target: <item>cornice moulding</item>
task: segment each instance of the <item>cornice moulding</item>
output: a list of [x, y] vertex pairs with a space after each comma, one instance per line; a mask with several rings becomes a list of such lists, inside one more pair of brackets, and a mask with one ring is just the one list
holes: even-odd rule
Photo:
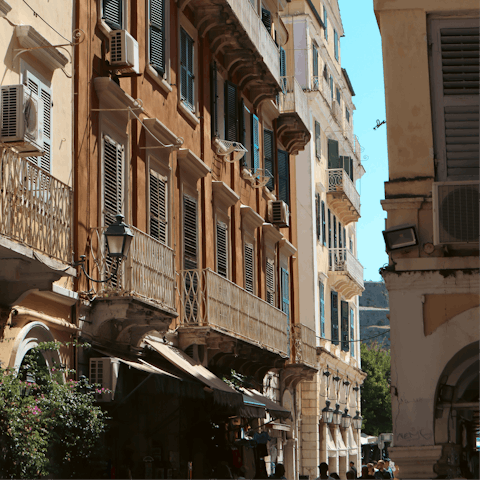
[[[171, 144], [178, 147], [182, 146], [184, 142], [183, 138], [176, 135], [170, 130], [157, 118], [143, 118], [143, 123], [148, 130], [150, 130], [162, 143]], [[155, 146], [156, 142], [149, 133], [147, 136], [147, 143]]]
[[189, 149], [185, 148], [180, 148], [177, 153], [178, 164], [181, 169], [183, 174], [190, 176], [195, 182], [199, 179], [204, 177], [211, 172], [210, 168], [197, 156]]
[[241, 205], [242, 228], [245, 230], [254, 230], [259, 227], [263, 225], [264, 219], [256, 212], [250, 207], [245, 205]]
[[239, 201], [240, 197], [227, 185], [223, 182], [219, 181], [212, 181], [212, 187], [214, 200], [218, 206], [222, 206], [227, 209], [235, 204]]
[[0, 0], [0, 17], [4, 17], [10, 12], [12, 8], [9, 4], [9, 3], [4, 0]]
[[274, 225], [270, 223], [263, 223], [262, 230], [265, 237], [265, 242], [270, 243], [276, 244], [284, 238], [282, 233], [274, 227]]
[[[136, 109], [136, 112], [143, 111], [139, 104], [112, 80], [108, 77], [98, 77], [94, 79], [94, 87], [100, 102], [100, 108], [125, 109], [132, 108]], [[118, 113], [117, 111], [112, 113]]]
[[284, 238], [284, 239], [280, 241], [280, 247], [282, 254], [283, 254], [289, 257], [294, 255], [297, 251], [297, 250], [288, 240]]

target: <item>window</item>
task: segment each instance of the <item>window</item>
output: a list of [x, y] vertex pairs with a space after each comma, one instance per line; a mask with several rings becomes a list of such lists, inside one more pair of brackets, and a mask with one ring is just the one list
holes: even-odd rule
[[320, 194], [316, 192], [315, 197], [315, 201], [316, 231], [317, 240], [321, 241], [321, 227], [320, 198]]
[[345, 111], [346, 117], [347, 124], [348, 123], [350, 123], [350, 112], [348, 108], [346, 108], [346, 113]]
[[350, 310], [350, 333], [351, 347], [350, 352], [351, 350], [351, 356], [354, 357], [355, 355], [355, 331], [354, 326], [355, 328], [355, 321], [354, 310], [352, 307]]
[[289, 273], [287, 269], [283, 268], [281, 268], [281, 277], [282, 299], [282, 312], [286, 313], [288, 320], [289, 318]]
[[166, 40], [165, 29], [165, 0], [148, 0], [149, 28], [149, 61], [151, 66], [162, 76], [165, 74], [165, 56], [166, 48], [165, 44]]
[[336, 89], [336, 99], [339, 106], [341, 103], [341, 95], [340, 90], [337, 86]]
[[181, 28], [180, 37], [180, 48], [181, 46], [180, 61], [181, 67], [180, 90], [181, 100], [189, 110], [195, 111], [194, 98], [194, 41], [183, 28]]
[[288, 152], [278, 149], [278, 171], [279, 191], [278, 198], [284, 201], [288, 206], [289, 204], [289, 166], [289, 156]]
[[318, 89], [319, 88], [318, 81], [319, 70], [318, 69], [318, 49], [316, 44], [312, 42], [312, 56], [313, 76], [313, 81], [314, 89]]
[[322, 231], [323, 245], [325, 246], [327, 245], [326, 230], [326, 224], [325, 207], [325, 203], [322, 199], [321, 203], [321, 207], [322, 227]]
[[351, 236], [349, 241], [350, 245], [350, 251], [353, 255], [353, 239]]
[[119, 30], [124, 29], [124, 0], [102, 0], [101, 7], [102, 7], [101, 11], [102, 19], [112, 30]]
[[[249, 110], [245, 105], [243, 98], [241, 101], [240, 128], [240, 142], [245, 146], [252, 144], [252, 116]], [[252, 148], [250, 147], [247, 152], [244, 156], [242, 160], [245, 167], [252, 168], [252, 156], [253, 158]]]
[[324, 17], [324, 32], [325, 38], [328, 42], [328, 19], [326, 7], [324, 5], [323, 9]]
[[342, 165], [340, 163], [339, 150], [338, 145], [338, 141], [332, 139], [328, 139], [328, 169], [331, 169], [342, 168]]
[[264, 129], [264, 155], [265, 175], [271, 174], [271, 176], [266, 186], [270, 191], [274, 191], [274, 152], [273, 148], [274, 144], [274, 138], [273, 131]]
[[189, 195], [185, 194], [183, 196], [183, 266], [184, 270], [197, 269], [198, 262], [197, 253], [198, 248], [197, 241], [197, 199]]
[[266, 301], [271, 305], [275, 306], [275, 262], [272, 258], [267, 258], [266, 261]]
[[342, 225], [340, 221], [338, 222], [338, 226], [339, 244], [339, 248], [343, 248], [344, 242], [343, 244], [342, 231]]
[[238, 141], [237, 134], [237, 123], [238, 119], [237, 108], [237, 87], [232, 83], [226, 80], [224, 90], [225, 100], [224, 104], [225, 114], [225, 139], [229, 141], [234, 142]]
[[335, 58], [337, 61], [338, 63], [339, 59], [339, 39], [337, 31], [334, 28], [334, 52]]
[[253, 159], [252, 172], [254, 173], [260, 166], [259, 133], [259, 121], [257, 116], [252, 113], [252, 145]]
[[328, 69], [326, 65], [324, 65], [323, 74], [323, 78], [324, 76], [325, 81], [328, 81]]
[[316, 121], [315, 122], [315, 151], [316, 157], [319, 161], [321, 158], [321, 132], [320, 123]]
[[167, 244], [167, 228], [168, 224], [167, 219], [167, 178], [151, 168], [149, 178], [149, 193], [150, 227], [150, 236], [158, 240], [163, 244]]
[[329, 81], [330, 93], [331, 99], [333, 102], [333, 94], [334, 96], [333, 87], [334, 89], [333, 79], [332, 75], [330, 75], [329, 77]]
[[250, 293], [254, 294], [254, 286], [255, 288], [254, 279], [255, 274], [254, 261], [254, 247], [253, 243], [248, 243], [250, 242], [245, 241], [244, 246], [244, 266], [245, 290]]
[[51, 164], [52, 160], [51, 156], [52, 152], [51, 148], [52, 140], [52, 90], [38, 76], [33, 74], [30, 70], [24, 70], [23, 82], [30, 90], [30, 91], [43, 100], [43, 148], [44, 152], [42, 156], [28, 157], [29, 161], [41, 168], [46, 172], [51, 173]]
[[223, 277], [228, 278], [228, 231], [227, 224], [221, 221], [217, 221], [216, 226], [216, 255], [217, 273]]
[[478, 129], [479, 115], [478, 96], [479, 88], [478, 65], [479, 32], [478, 19], [434, 19], [429, 22], [430, 38], [433, 47], [429, 51], [431, 56], [430, 65], [432, 95], [435, 156], [437, 166], [436, 181], [470, 180], [479, 178], [479, 142]]
[[342, 351], [349, 351], [349, 307], [347, 301], [341, 301], [341, 347]]
[[333, 213], [333, 247], [336, 248], [337, 248], [337, 220], [335, 215]]
[[320, 317], [320, 334], [322, 338], [325, 338], [325, 305], [324, 290], [324, 286], [322, 282], [320, 280], [319, 285], [319, 289]]
[[123, 146], [116, 142], [107, 135], [103, 134], [103, 164], [104, 186], [103, 199], [104, 225], [107, 226], [113, 223], [117, 214], [123, 212], [123, 158], [124, 150]]
[[[346, 239], [346, 229], [347, 228], [343, 227], [343, 245], [345, 249], [347, 248]], [[344, 255], [345, 257], [345, 254]]]
[[[286, 77], [287, 73], [286, 60], [286, 53], [284, 49], [280, 46], [279, 50], [280, 52], [280, 76], [282, 77]], [[286, 91], [286, 79], [283, 79], [282, 84], [283, 90]]]
[[336, 291], [331, 291], [331, 340], [334, 345], [339, 345], [338, 319], [338, 295]]
[[211, 86], [211, 93], [210, 91], [211, 99], [211, 133], [212, 137], [219, 137], [218, 112], [218, 84], [217, 65], [215, 61], [211, 64], [211, 80], [210, 84]]
[[271, 34], [272, 20], [271, 12], [267, 9], [262, 6], [261, 12], [262, 14], [262, 22], [266, 28], [269, 33]]
[[329, 208], [328, 211], [328, 247], [331, 248], [332, 246], [332, 225], [331, 212]]

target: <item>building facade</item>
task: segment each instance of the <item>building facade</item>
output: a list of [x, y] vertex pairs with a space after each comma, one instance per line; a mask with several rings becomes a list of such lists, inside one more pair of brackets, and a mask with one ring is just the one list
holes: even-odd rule
[[389, 293], [392, 367], [392, 406], [394, 446], [389, 452], [399, 469], [399, 478], [430, 478], [435, 475], [450, 477], [478, 477], [478, 453], [476, 446], [479, 424], [479, 340], [478, 175], [479, 164], [478, 149], [478, 3], [449, 1], [389, 2], [378, 0], [373, 5], [382, 37], [386, 97], [389, 176], [382, 205], [387, 212], [387, 228], [385, 235], [391, 262], [382, 272]]
[[380, 348], [390, 349], [390, 336], [389, 305], [388, 292], [384, 282], [367, 281], [364, 283], [365, 289], [359, 301], [360, 338], [365, 339], [368, 345], [377, 344]]
[[[72, 307], [76, 302], [77, 296], [73, 289], [76, 270], [72, 265], [73, 161], [73, 66], [70, 61], [74, 43], [80, 39], [74, 35], [73, 7], [57, 1], [31, 7], [25, 3], [1, 0], [0, 11], [3, 76], [0, 91], [1, 100], [0, 237], [0, 305], [1, 325], [0, 364], [2, 368], [19, 369], [26, 354], [41, 341], [70, 342], [78, 331], [72, 315]], [[64, 346], [58, 351], [42, 357], [47, 365], [64, 364], [69, 368], [73, 366], [71, 348]]]
[[[298, 251], [300, 318], [315, 332], [318, 371], [312, 379], [301, 384], [301, 415], [302, 423], [300, 473], [311, 478], [318, 476], [318, 464], [328, 462], [330, 473], [337, 472], [342, 478], [349, 469], [349, 462], [353, 461], [357, 468], [361, 467], [360, 428], [354, 428], [360, 415], [360, 401], [359, 388], [365, 377], [360, 365], [358, 296], [363, 292], [363, 268], [357, 258], [356, 223], [360, 216], [360, 198], [355, 185], [364, 173], [359, 142], [353, 131], [354, 91], [347, 73], [341, 64], [340, 39], [344, 34], [337, 1], [291, 1], [283, 11], [282, 18], [289, 32], [289, 39], [286, 45], [287, 72], [292, 72], [307, 97], [310, 112], [309, 121], [312, 140], [298, 156], [296, 164]], [[322, 411], [330, 409], [338, 412], [331, 418], [323, 418]], [[357, 421], [352, 423], [354, 415]]]

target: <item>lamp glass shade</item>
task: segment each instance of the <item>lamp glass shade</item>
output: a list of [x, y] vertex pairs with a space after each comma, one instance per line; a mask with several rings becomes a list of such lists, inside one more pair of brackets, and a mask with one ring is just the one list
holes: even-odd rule
[[123, 215], [119, 214], [116, 217], [116, 221], [109, 226], [105, 232], [105, 236], [108, 250], [108, 256], [115, 258], [127, 258], [133, 235], [128, 225], [123, 222]]
[[322, 408], [322, 418], [323, 422], [329, 424], [332, 422], [333, 418], [333, 411], [330, 407], [330, 402], [328, 401], [326, 402], [326, 406], [323, 410]]
[[341, 423], [342, 413], [340, 409], [339, 410], [339, 406], [337, 403], [335, 411], [333, 411], [333, 424], [336, 425], [340, 425]]
[[345, 409], [345, 413], [342, 416], [341, 420], [341, 424], [342, 428], [348, 429], [349, 428], [351, 424], [352, 418], [348, 413], [348, 409]]
[[360, 416], [359, 411], [357, 411], [355, 417], [354, 416], [352, 420], [353, 424], [353, 427], [358, 430], [360, 430], [362, 426], [362, 424], [363, 418]]

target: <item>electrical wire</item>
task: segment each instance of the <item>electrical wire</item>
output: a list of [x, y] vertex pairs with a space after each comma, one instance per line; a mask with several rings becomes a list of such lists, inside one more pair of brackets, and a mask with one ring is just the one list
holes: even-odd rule
[[25, 1], [27, 0], [23, 0], [23, 1], [27, 7], [31, 9], [35, 17], [39, 18], [49, 27], [61, 37], [67, 41], [68, 42], [72, 41], [69, 39], [68, 39], [61, 34], [44, 19]]
[[320, 338], [327, 341], [333, 342], [333, 341], [337, 342], [345, 343], [364, 342], [371, 339], [379, 337], [386, 334], [386, 333], [390, 333], [390, 329], [388, 329], [388, 330], [377, 335], [370, 337], [360, 339], [356, 340], [350, 340], [347, 342], [343, 342], [339, 340], [336, 340], [328, 339], [324, 337], [317, 335], [316, 334], [316, 338]]

